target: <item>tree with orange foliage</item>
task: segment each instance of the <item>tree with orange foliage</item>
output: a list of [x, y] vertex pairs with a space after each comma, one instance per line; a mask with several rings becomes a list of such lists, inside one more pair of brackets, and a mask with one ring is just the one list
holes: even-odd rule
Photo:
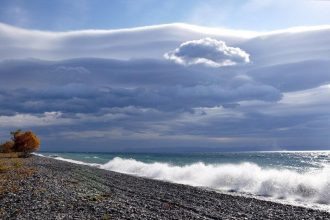
[[26, 155], [39, 149], [40, 143], [40, 141], [38, 137], [31, 131], [21, 132], [23, 131], [17, 130], [19, 131], [12, 132], [12, 139], [14, 143], [14, 150], [17, 152], [22, 152], [26, 154]]
[[14, 146], [14, 142], [12, 141], [6, 141], [6, 142], [0, 145], [0, 152], [5, 153], [9, 153], [13, 151]]
[[4, 153], [17, 152], [23, 152], [22, 156], [27, 157], [30, 153], [35, 151], [39, 149], [40, 145], [40, 141], [38, 137], [31, 131], [28, 131], [24, 132], [20, 130], [16, 130], [16, 131], [11, 132], [12, 140], [4, 143], [0, 145], [0, 152]]

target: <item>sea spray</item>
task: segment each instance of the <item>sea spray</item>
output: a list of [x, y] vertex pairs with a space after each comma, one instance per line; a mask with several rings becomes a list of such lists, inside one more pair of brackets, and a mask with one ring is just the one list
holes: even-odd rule
[[319, 208], [330, 211], [330, 151], [314, 151], [312, 152], [243, 152], [221, 153], [196, 153], [174, 154], [158, 153], [160, 154], [140, 153], [62, 153], [58, 152], [46, 153], [42, 153], [42, 155], [73, 163], [92, 166], [104, 169], [178, 183], [211, 188], [220, 190], [223, 192], [227, 190], [259, 198], [296, 205], [301, 205], [313, 208]]
[[316, 170], [312, 170], [301, 173], [292, 170], [284, 169], [277, 169], [263, 168], [256, 164], [252, 163], [230, 164], [207, 164], [200, 162], [188, 165], [180, 166], [172, 165], [168, 163], [146, 163], [132, 159], [125, 159], [117, 157], [105, 164], [100, 166], [100, 168], [145, 177], [196, 186], [210, 187], [216, 189], [250, 193], [263, 196], [320, 203], [325, 204], [330, 204], [330, 168], [326, 167]]

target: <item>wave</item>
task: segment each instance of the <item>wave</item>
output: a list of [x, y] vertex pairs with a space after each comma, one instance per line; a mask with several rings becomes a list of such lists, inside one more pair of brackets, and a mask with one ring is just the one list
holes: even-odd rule
[[40, 154], [36, 153], [32, 153], [37, 156], [44, 157], [52, 158], [54, 159], [68, 162], [80, 165], [86, 165], [88, 166], [99, 167], [100, 169], [101, 165], [102, 164], [92, 163], [88, 163], [76, 160], [64, 158], [56, 155], [51, 155], [47, 156]]
[[[55, 159], [68, 162], [81, 165], [86, 165], [90, 166], [99, 167], [100, 169], [101, 164], [95, 163], [89, 163], [76, 160], [72, 159], [64, 158], [59, 156], [55, 154], [48, 155], [46, 156], [42, 154], [38, 153], [31, 153], [34, 155], [42, 157], [46, 157]], [[96, 157], [91, 157], [94, 158], [99, 158], [95, 156]], [[89, 157], [84, 157], [87, 158], [91, 158]]]
[[[207, 187], [218, 190], [245, 193], [290, 201], [299, 201], [299, 204], [319, 204], [330, 205], [330, 166], [325, 166], [317, 170], [312, 170], [301, 173], [292, 170], [284, 169], [276, 169], [264, 168], [254, 163], [228, 164], [207, 164], [200, 162], [183, 166], [177, 166], [166, 163], [155, 162], [153, 163], [146, 163], [132, 159], [127, 159], [116, 157], [105, 164], [89, 163], [55, 156], [54, 159], [60, 160], [81, 165], [86, 165], [108, 170], [154, 179], [195, 186]], [[43, 154], [34, 154], [45, 157]]]
[[99, 159], [99, 157], [95, 156], [86, 156], [83, 158], [90, 159]]
[[105, 164], [100, 166], [100, 168], [149, 178], [196, 186], [208, 187], [213, 189], [233, 191], [247, 193], [251, 193], [255, 195], [271, 197], [283, 199], [301, 201], [324, 204], [330, 204], [330, 167], [325, 167], [318, 170], [309, 171], [301, 173], [292, 170], [282, 169], [273, 169], [263, 168], [253, 163], [229, 164], [205, 164], [201, 162], [183, 166], [176, 166], [166, 163], [146, 163], [132, 159], [125, 159], [117, 157]]

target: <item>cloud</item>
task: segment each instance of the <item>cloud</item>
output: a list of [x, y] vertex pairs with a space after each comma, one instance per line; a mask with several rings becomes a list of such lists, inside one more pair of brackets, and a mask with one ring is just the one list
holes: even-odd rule
[[250, 62], [249, 54], [239, 48], [227, 46], [225, 42], [217, 40], [210, 38], [204, 38], [204, 39], [189, 41], [182, 43], [179, 47], [174, 50], [164, 54], [165, 58], [173, 61], [180, 64], [186, 65], [205, 64], [203, 65], [214, 67], [229, 66], [248, 63]]
[[[41, 136], [49, 150], [55, 150], [59, 146], [64, 150], [74, 150], [72, 146], [79, 146], [79, 150], [87, 149], [91, 146], [98, 146], [98, 151], [119, 150], [118, 146], [127, 147], [133, 151], [144, 147], [167, 151], [168, 147], [182, 148], [223, 147], [244, 150], [245, 146], [251, 149], [266, 149], [274, 143], [284, 146], [306, 146], [313, 142], [316, 147], [329, 146], [330, 141], [327, 134], [329, 130], [329, 74], [330, 62], [327, 58], [330, 42], [328, 37], [329, 28], [295, 32], [280, 32], [258, 36], [247, 36], [240, 38], [235, 34], [177, 25], [169, 25], [112, 31], [102, 31], [92, 30], [61, 33], [25, 30], [0, 25], [0, 49], [6, 52], [0, 53], [0, 137], [17, 126], [35, 130]], [[163, 54], [181, 45], [180, 47], [168, 54], [189, 62], [203, 62], [207, 65], [181, 65], [164, 59]], [[239, 64], [224, 68], [209, 68], [210, 63], [215, 65]], [[253, 61], [246, 65], [248, 57], [248, 51]]]
[[329, 72], [330, 66], [330, 61], [322, 59], [323, 60], [310, 60], [298, 62], [267, 66], [265, 67], [257, 68], [247, 71], [247, 75], [248, 75], [258, 81], [268, 85], [271, 85], [276, 88], [283, 92], [304, 90], [313, 88], [330, 83], [330, 76]]
[[156, 89], [142, 87], [132, 88], [120, 88], [104, 87], [100, 89], [96, 87], [91, 87], [85, 84], [70, 84], [63, 86], [40, 90], [32, 89], [20, 89], [4, 92], [5, 98], [0, 102], [2, 107], [0, 111], [3, 114], [12, 114], [17, 111], [27, 113], [40, 113], [48, 111], [60, 111], [64, 113], [96, 113], [104, 108], [125, 107], [131, 106], [157, 109], [161, 111], [190, 111], [194, 108], [201, 107], [211, 107], [231, 104], [244, 100], [278, 101], [281, 97], [281, 93], [277, 90], [270, 86], [254, 84], [247, 84], [230, 88], [222, 88], [217, 85], [193, 86], [189, 87], [175, 86], [164, 87]]
[[[75, 59], [77, 58], [88, 57], [126, 60], [131, 59], [164, 59], [163, 55], [184, 42], [200, 39], [209, 38], [224, 42], [232, 47], [237, 47], [249, 53], [253, 59], [253, 63], [259, 61], [264, 64], [270, 62], [286, 62], [289, 60], [299, 61], [309, 59], [318, 59], [322, 57], [326, 57], [329, 53], [330, 38], [325, 37], [329, 35], [329, 26], [299, 28], [299, 32], [295, 32], [290, 29], [281, 31], [269, 32], [261, 32], [241, 31], [216, 28], [212, 28], [183, 24], [169, 24], [117, 30], [85, 30], [61, 32], [38, 31], [19, 28], [0, 23], [0, 51], [0, 60], [9, 59], [20, 59], [31, 58], [47, 60]], [[295, 51], [294, 57], [290, 54]]]
[[71, 120], [67, 118], [61, 118], [61, 112], [43, 112], [45, 113], [39, 115], [27, 114], [20, 114], [20, 113], [10, 116], [1, 116], [0, 114], [0, 127], [14, 127], [19, 128], [35, 126], [49, 126], [63, 124], [70, 124]]
[[298, 148], [303, 146], [312, 148], [316, 145], [328, 148], [330, 141], [328, 134], [330, 127], [329, 121], [330, 117], [328, 109], [329, 109], [330, 103], [328, 98], [330, 90], [330, 84], [312, 89], [295, 92], [285, 93], [283, 98], [279, 102], [269, 103], [257, 101], [246, 101], [240, 102], [238, 107], [231, 109], [220, 107], [195, 109], [194, 116], [187, 115], [173, 122], [167, 130], [172, 134], [196, 135], [214, 137], [226, 137], [234, 139], [238, 142], [242, 139], [241, 144], [247, 145], [254, 144], [255, 146], [260, 145], [271, 147], [272, 140], [276, 140], [277, 146], [288, 147], [291, 149]]
[[184, 24], [168, 24], [126, 29], [110, 30], [88, 30], [61, 32], [54, 32], [30, 30], [16, 27], [0, 23], [0, 48], [2, 52], [0, 55], [0, 59], [5, 59], [36, 58], [50, 60], [68, 59], [82, 57], [112, 58], [115, 59], [148, 58], [156, 58], [163, 59], [163, 54], [175, 47], [182, 42], [207, 37], [220, 38], [232, 44], [240, 42], [257, 34], [253, 32], [229, 30], [223, 29], [202, 27]]
[[202, 68], [199, 72], [194, 69], [184, 69], [180, 66], [169, 63], [156, 63], [148, 60], [134, 61], [125, 61], [117, 62], [113, 60], [97, 59], [83, 59], [81, 60], [70, 60], [55, 62], [31, 61], [17, 61], [3, 62], [0, 66], [4, 81], [0, 82], [1, 87], [0, 94], [1, 113], [10, 115], [16, 112], [27, 113], [39, 113], [54, 111], [59, 111], [63, 113], [96, 113], [105, 108], [124, 107], [133, 106], [143, 108], [150, 108], [162, 111], [191, 111], [195, 108], [202, 107], [227, 106], [235, 106], [235, 102], [250, 100], [260, 100], [268, 102], [273, 102], [281, 99], [281, 92], [273, 87], [256, 81], [247, 75], [231, 73], [219, 75], [218, 72], [208, 71], [209, 68]]

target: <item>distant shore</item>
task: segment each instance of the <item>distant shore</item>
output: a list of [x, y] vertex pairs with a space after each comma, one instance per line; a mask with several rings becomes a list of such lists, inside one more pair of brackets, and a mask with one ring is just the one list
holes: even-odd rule
[[[218, 193], [195, 187], [131, 176], [87, 166], [74, 164], [45, 157], [33, 156], [19, 161], [9, 161], [15, 159], [0, 158], [0, 164], [7, 169], [0, 172], [0, 219], [330, 219], [330, 213], [301, 207], [286, 205], [255, 199]], [[11, 170], [8, 164], [13, 167]]]

